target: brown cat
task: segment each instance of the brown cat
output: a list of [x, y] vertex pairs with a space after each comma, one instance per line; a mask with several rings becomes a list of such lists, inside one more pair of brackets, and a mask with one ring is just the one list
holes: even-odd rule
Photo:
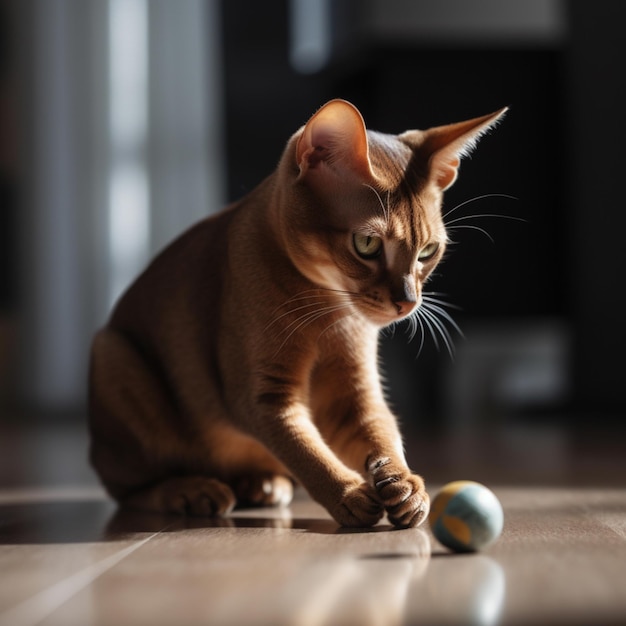
[[107, 326], [93, 340], [90, 386], [91, 459], [111, 495], [123, 505], [150, 510], [205, 515], [225, 515], [237, 504], [268, 505], [289, 503], [296, 480], [343, 526], [370, 526], [386, 514], [394, 526], [407, 527], [422, 523], [430, 506], [423, 480], [407, 468], [397, 422], [384, 401], [377, 369], [377, 331], [412, 314], [421, 303], [422, 287], [444, 253], [447, 235], [441, 215], [442, 193], [455, 181], [460, 158], [506, 110], [464, 122], [396, 136], [367, 131], [358, 109], [344, 100], [328, 102], [290, 139], [276, 171], [247, 196], [224, 211], [197, 224], [166, 248], [120, 299]]

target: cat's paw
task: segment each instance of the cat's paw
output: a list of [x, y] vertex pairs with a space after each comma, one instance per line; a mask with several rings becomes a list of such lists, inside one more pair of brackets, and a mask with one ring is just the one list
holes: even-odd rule
[[245, 506], [286, 506], [290, 504], [293, 496], [293, 484], [291, 480], [285, 476], [273, 474], [254, 474], [240, 477], [235, 484], [235, 491], [238, 504]]
[[229, 486], [219, 480], [200, 476], [191, 476], [172, 479], [164, 484], [164, 497], [168, 511], [197, 516], [214, 516], [227, 515], [235, 506], [235, 497]]
[[233, 508], [235, 504], [235, 495], [228, 485], [216, 479], [203, 476], [182, 476], [167, 479], [162, 482], [130, 495], [121, 502], [122, 506], [133, 509], [148, 510], [184, 515], [203, 516], [219, 516], [228, 514]]
[[364, 482], [347, 487], [338, 503], [329, 509], [329, 511], [336, 521], [343, 526], [350, 527], [370, 527], [377, 523], [382, 517], [384, 513], [384, 509], [378, 499], [375, 491], [371, 486]]
[[430, 507], [430, 500], [425, 488], [424, 482], [420, 476], [411, 473], [407, 468], [396, 465], [387, 456], [368, 460], [368, 469], [378, 496], [386, 511], [389, 521], [397, 527], [404, 528], [418, 526], [424, 522], [428, 515]]

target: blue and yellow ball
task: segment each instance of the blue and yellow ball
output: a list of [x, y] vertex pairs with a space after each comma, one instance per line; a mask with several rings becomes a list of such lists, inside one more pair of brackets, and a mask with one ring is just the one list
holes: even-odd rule
[[481, 550], [494, 542], [500, 535], [503, 529], [504, 517], [501, 504], [493, 492], [482, 484], [471, 481], [456, 481], [447, 484], [440, 490], [432, 501], [429, 516], [429, 525], [436, 539], [445, 546], [456, 552], [469, 552]]

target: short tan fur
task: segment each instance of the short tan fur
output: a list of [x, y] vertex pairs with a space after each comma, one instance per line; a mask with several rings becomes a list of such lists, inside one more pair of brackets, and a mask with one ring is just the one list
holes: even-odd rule
[[443, 192], [456, 180], [460, 159], [506, 110], [461, 123], [391, 136], [366, 130], [360, 111], [344, 100], [333, 100], [322, 107], [289, 141], [275, 172], [243, 199], [192, 227], [160, 253], [119, 300], [107, 325], [93, 338], [90, 378], [91, 459], [109, 493], [124, 506], [156, 511], [225, 516], [235, 505], [284, 505], [291, 501], [294, 482], [299, 482], [343, 526], [370, 526], [385, 514], [396, 527], [418, 526], [428, 515], [429, 499], [422, 479], [407, 467], [397, 421], [384, 400], [377, 365], [378, 331], [414, 313], [421, 303], [423, 285], [444, 254], [447, 238], [441, 212]]

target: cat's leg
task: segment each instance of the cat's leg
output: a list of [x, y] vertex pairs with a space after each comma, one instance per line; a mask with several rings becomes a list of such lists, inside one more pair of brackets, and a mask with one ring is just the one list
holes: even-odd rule
[[344, 465], [331, 450], [312, 421], [308, 408], [299, 400], [298, 385], [292, 385], [288, 376], [283, 379], [280, 374], [262, 375], [257, 382], [253, 404], [261, 413], [255, 423], [263, 426], [254, 428], [253, 433], [276, 457], [304, 487], [315, 500], [324, 506], [336, 521], [343, 526], [358, 527], [372, 526], [382, 518], [383, 510], [374, 487], [366, 482], [360, 474]]
[[[107, 329], [97, 334], [93, 344], [90, 377], [90, 401], [91, 461], [108, 491], [123, 507], [166, 513], [186, 513], [196, 515], [223, 515], [235, 506], [235, 496], [232, 489], [217, 477], [208, 462], [210, 451], [201, 448], [194, 450], [178, 428], [177, 413], [167, 392], [167, 386], [145, 359], [122, 334]], [[187, 467], [190, 475], [184, 474]]]
[[[396, 527], [407, 527], [416, 526], [424, 522], [428, 514], [430, 503], [423, 479], [409, 469], [404, 456], [401, 437], [396, 420], [386, 405], [376, 372], [365, 368], [368, 360], [347, 362], [335, 359], [333, 365], [328, 367], [316, 380], [313, 394], [317, 400], [315, 408], [316, 422], [332, 449], [344, 463], [362, 474], [373, 488], [389, 519]], [[367, 385], [356, 385], [354, 381], [368, 381]]]
[[323, 439], [314, 435], [309, 437], [308, 426], [304, 426], [296, 435], [304, 446], [295, 454], [286, 454], [284, 458], [297, 478], [314, 500], [321, 504], [340, 525], [348, 527], [371, 527], [382, 518], [384, 511], [374, 488], [358, 473], [345, 466], [327, 446]]
[[410, 527], [417, 526], [424, 522], [429, 512], [430, 502], [423, 478], [412, 472], [407, 465], [402, 448], [401, 439], [393, 416], [385, 406], [380, 406], [376, 411], [371, 408], [367, 418], [354, 416], [351, 429], [347, 424], [345, 434], [348, 438], [341, 437], [331, 444], [336, 444], [337, 455], [347, 464], [363, 473], [370, 485], [374, 488], [390, 522], [398, 527]]
[[364, 474], [368, 482], [374, 488], [390, 522], [398, 527], [410, 527], [417, 526], [424, 522], [429, 512], [430, 502], [423, 478], [412, 472], [408, 467], [401, 448], [400, 436], [396, 429], [393, 416], [386, 410], [381, 408], [375, 417], [369, 416], [367, 421], [358, 419], [354, 421], [355, 428], [349, 441], [338, 441], [337, 450], [338, 456]]

